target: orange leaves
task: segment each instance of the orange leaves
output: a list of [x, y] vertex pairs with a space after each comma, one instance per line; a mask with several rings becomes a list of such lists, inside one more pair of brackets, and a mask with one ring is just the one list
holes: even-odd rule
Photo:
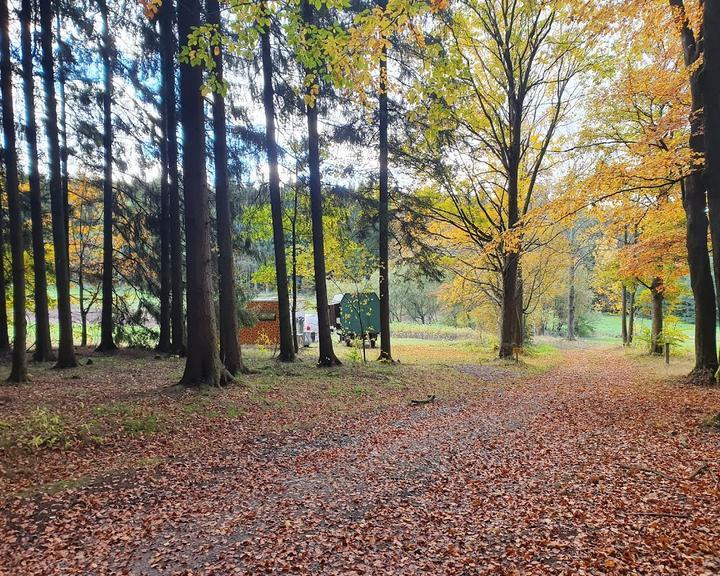
[[449, 4], [448, 0], [431, 0], [431, 10], [434, 14], [441, 11], [447, 9]]
[[162, 5], [162, 0], [138, 0], [142, 7], [144, 13], [147, 18], [151, 20], [155, 18], [160, 9]]

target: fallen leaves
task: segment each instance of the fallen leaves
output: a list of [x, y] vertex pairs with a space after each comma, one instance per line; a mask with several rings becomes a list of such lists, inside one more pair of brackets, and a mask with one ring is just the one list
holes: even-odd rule
[[[441, 402], [410, 410], [406, 398], [430, 392], [416, 389], [405, 378], [418, 376], [407, 367], [387, 369], [407, 385], [386, 390], [394, 403], [372, 405], [372, 397], [352, 397], [364, 410], [345, 412], [315, 410], [312, 423], [298, 419], [295, 409], [254, 409], [236, 419], [193, 415], [177, 430], [143, 438], [122, 438], [115, 444], [93, 448], [95, 466], [104, 450], [133, 459], [155, 457], [149, 464], [55, 493], [5, 500], [0, 548], [7, 574], [251, 574], [274, 573], [319, 574], [708, 574], [720, 572], [720, 498], [713, 476], [720, 460], [720, 436], [699, 427], [697, 415], [717, 407], [718, 392], [652, 381], [629, 362], [609, 351], [568, 351], [562, 366], [543, 375], [519, 379], [514, 385], [466, 388], [464, 401], [444, 390]], [[264, 394], [280, 401], [291, 402], [281, 375], [274, 390]], [[443, 368], [453, 378], [478, 378]], [[266, 424], [260, 429], [252, 419], [263, 418]], [[71, 467], [77, 455], [70, 453], [66, 464]], [[180, 451], [177, 437], [188, 446]]]

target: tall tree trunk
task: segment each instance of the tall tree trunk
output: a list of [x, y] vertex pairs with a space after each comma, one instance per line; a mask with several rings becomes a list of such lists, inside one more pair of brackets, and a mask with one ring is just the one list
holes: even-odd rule
[[163, 121], [163, 134], [167, 157], [168, 177], [170, 243], [171, 293], [171, 348], [174, 353], [184, 354], [186, 346], [185, 321], [183, 309], [184, 292], [183, 288], [182, 235], [178, 161], [177, 122], [175, 76], [175, 60], [177, 52], [177, 44], [174, 32], [175, 12], [173, 0], [164, 0], [160, 9], [159, 18], [160, 25], [162, 105]]
[[[522, 338], [520, 322], [522, 311], [518, 309], [518, 303], [516, 298], [520, 257], [519, 248], [503, 249], [503, 261], [502, 282], [503, 286], [501, 316], [501, 339], [499, 353], [501, 358], [512, 358], [514, 348], [522, 345]], [[522, 105], [511, 92], [510, 96], [510, 116], [509, 121], [511, 134], [510, 143], [507, 150], [508, 160], [508, 173], [507, 200], [508, 204], [507, 229], [511, 230], [516, 227], [519, 221], [519, 207], [518, 202], [521, 135], [522, 119]]]
[[65, 236], [68, 243], [67, 247], [69, 260], [69, 240], [70, 236], [69, 223], [70, 216], [68, 158], [69, 152], [67, 144], [66, 99], [65, 95], [66, 73], [66, 69], [64, 57], [62, 34], [62, 17], [60, 13], [60, 3], [55, 3], [57, 11], [55, 22], [56, 26], [57, 54], [58, 74], [57, 73], [58, 87], [59, 125], [59, 140], [61, 164], [61, 184], [64, 209], [64, 216]]
[[[700, 167], [695, 167], [682, 183], [683, 204], [686, 216], [686, 241], [690, 279], [695, 303], [695, 372], [717, 371], [718, 361], [716, 338], [717, 298], [720, 294], [713, 282], [707, 242], [708, 220], [706, 213], [706, 187]], [[691, 96], [690, 135], [689, 142], [692, 152], [699, 157], [705, 153], [705, 137], [703, 133], [703, 113], [704, 99], [701, 73], [703, 69], [694, 65], [700, 57], [702, 49], [697, 40], [686, 15], [683, 0], [670, 0], [671, 7], [677, 11], [681, 20], [680, 32], [685, 65], [691, 75], [689, 79]], [[711, 224], [714, 261], [717, 270], [720, 249], [716, 250], [716, 245], [720, 238], [720, 223]], [[708, 186], [707, 202], [710, 209], [711, 222], [720, 218], [720, 205], [712, 200], [712, 195]], [[707, 52], [708, 37], [704, 45]], [[708, 67], [706, 55], [705, 70]]]
[[704, 96], [703, 108], [704, 112], [705, 160], [704, 178], [707, 191], [710, 227], [712, 242], [713, 264], [717, 308], [720, 309], [720, 0], [704, 0], [704, 63], [702, 71], [702, 89]]
[[[237, 312], [234, 275], [231, 206], [229, 192], [227, 157], [227, 135], [225, 102], [223, 96], [216, 93], [213, 97], [212, 109], [214, 134], [213, 145], [215, 168], [216, 215], [218, 250], [220, 330], [220, 355], [226, 370], [233, 375], [241, 371], [246, 371], [243, 365], [240, 347], [238, 341]], [[208, 23], [220, 27], [220, 6], [218, 0], [207, 0], [206, 5]], [[223, 57], [221, 49], [215, 53], [216, 76], [222, 81], [223, 75]]]
[[160, 331], [158, 344], [156, 348], [159, 352], [171, 352], [170, 338], [171, 280], [170, 255], [170, 217], [167, 148], [164, 134], [160, 143], [161, 178], [160, 183], [160, 271], [159, 275], [160, 285], [160, 312], [159, 325]]
[[[319, 353], [318, 365], [327, 367], [341, 364], [334, 352], [330, 328], [324, 246], [322, 191], [320, 171], [319, 137], [318, 128], [318, 111], [316, 102], [306, 105], [306, 114], [308, 129], [308, 147], [309, 185], [311, 205], [311, 214], [316, 302], [318, 321]], [[314, 22], [314, 9], [308, 0], [303, 0], [302, 7], [304, 23], [312, 26]]]
[[[387, 83], [387, 48], [383, 46], [380, 57], [379, 114], [379, 255], [380, 342], [380, 360], [392, 361], [390, 325], [390, 293], [389, 284], [390, 280], [389, 261], [389, 196], [388, 149], [388, 125], [389, 121]], [[382, 9], [387, 8], [387, 0], [379, 0], [379, 4]]]
[[502, 274], [503, 294], [501, 308], [501, 333], [500, 358], [508, 358], [512, 357], [514, 348], [520, 345], [520, 328], [518, 324], [518, 318], [519, 314], [516, 295], [518, 274], [519, 256], [518, 252], [509, 252], [504, 255], [504, 264]]
[[621, 314], [622, 342], [623, 340], [623, 345], [628, 345], [628, 337], [627, 314], [628, 310], [627, 306], [628, 302], [628, 292], [627, 287], [623, 284], [622, 291]]
[[102, 52], [104, 85], [103, 100], [103, 141], [104, 163], [103, 200], [103, 261], [102, 284], [101, 335], [97, 350], [107, 352], [114, 351], [116, 347], [113, 337], [113, 207], [114, 202], [113, 193], [113, 168], [112, 147], [113, 143], [112, 110], [113, 80], [112, 41], [109, 28], [107, 0], [98, 0], [99, 7], [102, 19]]
[[629, 294], [629, 301], [628, 306], [629, 310], [628, 323], [628, 333], [627, 344], [632, 344], [634, 336], [635, 318], [635, 314], [636, 310], [635, 303], [636, 289], [634, 288]]
[[[188, 386], [210, 385], [217, 386], [223, 384], [227, 375], [220, 361], [217, 329], [212, 295], [211, 238], [211, 229], [205, 161], [205, 125], [203, 97], [201, 93], [202, 83], [202, 68], [186, 63], [180, 63], [180, 90], [181, 120], [183, 131], [183, 164], [185, 215], [187, 287], [187, 355], [185, 369], [181, 384]], [[184, 42], [193, 28], [199, 26], [201, 9], [199, 0], [185, 0], [178, 8], [178, 37]]]
[[663, 354], [663, 346], [660, 340], [660, 336], [663, 329], [663, 311], [664, 285], [662, 279], [655, 277], [651, 283], [650, 288], [652, 299], [652, 312], [651, 339], [650, 354]]
[[568, 325], [567, 336], [568, 340], [576, 340], [575, 329], [576, 303], [575, 278], [575, 268], [574, 264], [571, 264], [569, 272], [569, 281], [568, 304]]
[[297, 326], [297, 292], [298, 288], [297, 265], [297, 228], [298, 206], [299, 182], [296, 181], [294, 188], [293, 213], [291, 225], [292, 241], [292, 269], [291, 273], [292, 281], [292, 316], [293, 338], [294, 350], [297, 355], [299, 348]]
[[72, 317], [71, 313], [68, 256], [68, 241], [66, 233], [65, 203], [63, 197], [61, 177], [61, 164], [55, 92], [55, 83], [52, 28], [53, 19], [52, 0], [39, 0], [40, 10], [42, 61], [45, 107], [46, 132], [48, 140], [49, 172], [49, 182], [51, 201], [52, 224], [60, 336], [56, 368], [64, 368], [77, 366], [73, 342]]
[[[3, 219], [2, 192], [3, 184], [0, 182], [0, 355], [4, 355], [10, 351], [10, 343], [8, 331], [7, 298], [5, 264], [5, 227]], [[4, 149], [2, 153], [4, 158]]]
[[295, 349], [291, 322], [284, 234], [283, 225], [282, 204], [278, 166], [278, 150], [276, 141], [275, 124], [274, 92], [272, 76], [273, 72], [270, 32], [269, 23], [261, 34], [261, 43], [263, 78], [263, 100], [266, 124], [266, 140], [269, 174], [268, 178], [271, 208], [276, 279], [278, 298], [280, 337], [280, 347], [279, 360], [287, 362], [294, 360], [295, 356]]
[[13, 302], [13, 348], [11, 372], [7, 381], [16, 383], [25, 382], [27, 377], [25, 294], [23, 227], [23, 216], [20, 201], [12, 84], [12, 69], [10, 49], [8, 0], [0, 0], [0, 90], [2, 97], [2, 118], [5, 146], [4, 157], [9, 220], [10, 240], [12, 260]]
[[42, 362], [53, 360], [49, 319], [42, 201], [38, 163], [37, 126], [35, 111], [32, 43], [32, 0], [22, 0], [20, 15], [21, 25], [21, 43], [24, 99], [25, 107], [25, 137], [27, 149], [27, 166], [29, 179], [32, 232], [34, 287], [35, 345], [33, 359]]
[[78, 265], [78, 289], [79, 293], [78, 298], [78, 302], [81, 319], [81, 347], [87, 347], [87, 311], [85, 307], [85, 300], [84, 295], [85, 291], [84, 272], [84, 258], [81, 250]]
[[[628, 292], [627, 288], [625, 284], [623, 284], [622, 289], [621, 315], [622, 329], [622, 334], [623, 346], [628, 344], [627, 310], [628, 296]], [[628, 242], [628, 229], [627, 224], [625, 227], [623, 241], [623, 246], [627, 246]]]

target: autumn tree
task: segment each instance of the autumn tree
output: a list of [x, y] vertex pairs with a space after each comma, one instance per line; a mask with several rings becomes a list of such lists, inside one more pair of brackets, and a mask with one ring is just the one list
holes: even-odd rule
[[424, 74], [410, 99], [415, 104], [409, 115], [414, 125], [407, 139], [415, 143], [406, 160], [418, 176], [432, 181], [435, 189], [423, 198], [432, 218], [449, 226], [455, 233], [449, 242], [464, 243], [501, 278], [501, 357], [510, 357], [523, 340], [523, 297], [520, 279], [520, 260], [524, 245], [522, 219], [534, 205], [535, 193], [560, 122], [566, 117], [572, 97], [571, 81], [585, 68], [578, 56], [580, 47], [591, 50], [581, 16], [569, 20], [565, 13], [573, 8], [562, 2], [525, 2], [520, 4], [485, 0], [470, 0], [453, 5], [447, 17], [440, 19], [427, 46]]
[[[704, 96], [701, 75], [702, 44], [697, 40], [698, 31], [693, 29], [683, 0], [669, 0], [682, 44], [683, 61], [689, 76], [690, 103], [689, 118], [689, 146], [693, 156], [689, 163], [689, 170], [682, 182], [683, 204], [685, 208], [687, 227], [686, 241], [690, 278], [696, 309], [695, 338], [696, 372], [715, 371], [718, 366], [716, 343], [716, 297], [717, 287], [714, 287], [708, 250], [708, 219], [706, 208], [711, 199], [700, 161], [706, 149], [703, 125]], [[714, 252], [715, 267], [719, 252]], [[716, 228], [712, 236], [719, 234]]]
[[717, 303], [720, 311], [720, 3], [716, 0], [703, 0], [703, 24], [704, 62], [702, 74], [703, 106], [703, 131], [705, 138], [705, 161], [704, 178], [707, 190], [709, 217], [712, 241], [713, 263]]

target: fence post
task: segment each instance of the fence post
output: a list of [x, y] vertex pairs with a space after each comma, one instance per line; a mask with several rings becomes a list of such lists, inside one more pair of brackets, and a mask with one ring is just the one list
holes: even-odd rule
[[664, 345], [665, 355], [665, 363], [668, 364], [670, 363], [670, 343], [666, 342]]

